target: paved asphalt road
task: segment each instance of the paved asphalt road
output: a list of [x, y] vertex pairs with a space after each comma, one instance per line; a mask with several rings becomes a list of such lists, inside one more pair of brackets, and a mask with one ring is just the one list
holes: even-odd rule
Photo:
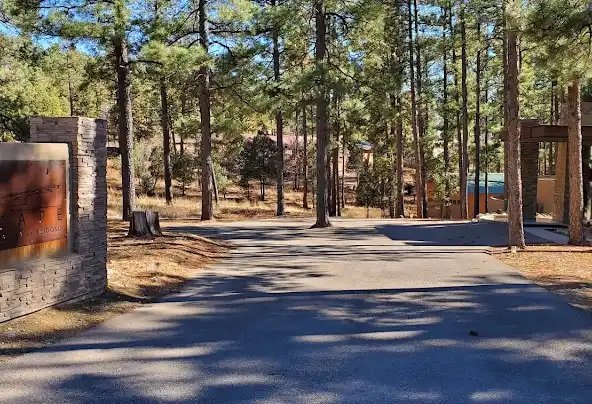
[[562, 299], [526, 281], [514, 271], [482, 252], [483, 246], [504, 243], [504, 225], [425, 222], [338, 221], [332, 229], [310, 230], [308, 220], [272, 220], [182, 228], [232, 241], [237, 247], [226, 261], [208, 269], [180, 293], [116, 318], [97, 328], [45, 350], [23, 356], [0, 366], [0, 402], [29, 403], [136, 403], [185, 402], [220, 403], [245, 402], [277, 403], [488, 402], [592, 402], [592, 314], [569, 307]]

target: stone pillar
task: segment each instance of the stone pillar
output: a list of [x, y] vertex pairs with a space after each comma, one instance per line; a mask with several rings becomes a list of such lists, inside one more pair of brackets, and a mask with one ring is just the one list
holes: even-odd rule
[[107, 252], [107, 199], [106, 166], [107, 157], [106, 144], [106, 120], [76, 117], [54, 118], [35, 117], [31, 119], [30, 141], [42, 143], [68, 143], [70, 153], [70, 241], [72, 252], [78, 254], [82, 261], [81, 273], [76, 284], [71, 286], [72, 290], [68, 292], [71, 298], [101, 294], [106, 286], [107, 276], [106, 268]]
[[536, 221], [537, 205], [538, 170], [539, 146], [539, 142], [525, 142], [521, 144], [521, 172], [523, 196], [523, 215], [525, 221]]
[[555, 191], [554, 198], [553, 221], [561, 223], [568, 223], [569, 219], [569, 186], [567, 160], [568, 156], [567, 143], [563, 142], [557, 143], [556, 158]]

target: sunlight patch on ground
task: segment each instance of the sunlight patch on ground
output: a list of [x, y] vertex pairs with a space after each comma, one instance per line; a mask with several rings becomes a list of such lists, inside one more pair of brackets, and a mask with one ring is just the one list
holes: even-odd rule
[[508, 400], [512, 398], [514, 394], [508, 390], [498, 389], [495, 390], [479, 391], [474, 393], [470, 395], [471, 400], [478, 401], [491, 401]]
[[398, 340], [412, 338], [421, 335], [423, 331], [376, 331], [378, 332], [346, 334], [325, 334], [294, 336], [292, 339], [297, 342], [308, 343], [321, 343], [344, 342], [356, 340]]

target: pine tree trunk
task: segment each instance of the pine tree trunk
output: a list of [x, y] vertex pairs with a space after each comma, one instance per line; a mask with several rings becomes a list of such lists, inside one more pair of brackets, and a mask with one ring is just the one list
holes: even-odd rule
[[294, 184], [293, 191], [296, 192], [299, 190], [299, 174], [300, 170], [299, 165], [299, 133], [300, 135], [299, 126], [299, 109], [297, 108], [295, 112], [294, 128], [295, 134], [294, 157], [293, 156], [294, 164]]
[[462, 103], [462, 166], [460, 176], [460, 181], [461, 185], [460, 192], [461, 218], [466, 219], [468, 216], [468, 201], [467, 194], [468, 190], [467, 186], [468, 168], [468, 126], [469, 122], [468, 109], [467, 69], [467, 47], [466, 34], [465, 11], [464, 2], [461, 7], [460, 21], [461, 29], [461, 81]]
[[122, 192], [122, 219], [126, 221], [130, 219], [132, 211], [135, 210], [136, 198], [134, 169], [132, 160], [133, 158], [133, 125], [131, 91], [131, 75], [127, 42], [124, 36], [119, 36], [114, 38], [114, 52], [116, 60], [117, 80], [118, 131], [121, 160]]
[[[337, 181], [336, 164], [335, 147], [331, 147], [329, 152], [328, 159], [329, 192], [328, 196], [329, 208], [329, 216], [334, 218], [337, 214], [337, 196], [336, 191], [337, 187], [336, 182]], [[332, 131], [333, 139], [332, 146], [335, 141], [337, 134], [337, 120], [336, 116], [333, 125], [333, 129]], [[337, 108], [337, 98], [335, 97], [333, 98], [334, 102], [333, 108], [336, 112]]]
[[[545, 172], [544, 170], [545, 175], [551, 175], [552, 169], [552, 163], [553, 143], [548, 141], [548, 149], [545, 143], [544, 159], [545, 163]], [[549, 102], [550, 100], [549, 108], [550, 106], [549, 115], [549, 124], [553, 125], [554, 119], [554, 103], [555, 81], [551, 81], [550, 96]]]
[[342, 137], [342, 154], [341, 158], [342, 164], [341, 187], [340, 186], [341, 194], [340, 198], [341, 202], [341, 205], [342, 209], [345, 209], [346, 200], [345, 199], [345, 182], [346, 160], [346, 139], [344, 134]]
[[[202, 203], [201, 221], [213, 219], [213, 214], [212, 169], [213, 164], [212, 159], [211, 124], [210, 74], [210, 68], [206, 65], [199, 67], [198, 76], [198, 93], [200, 112], [201, 126], [201, 188]], [[199, 42], [202, 49], [207, 55], [209, 47], [208, 43], [207, 12], [206, 13], [207, 0], [199, 0], [199, 30], [200, 38]]]
[[[281, 108], [281, 103], [278, 103], [278, 107], [275, 114], [277, 147], [276, 167], [277, 203], [276, 216], [283, 216], [285, 213], [284, 186], [284, 153], [283, 130], [284, 130], [282, 109]], [[273, 61], [274, 79], [279, 89], [281, 77], [280, 74], [280, 60], [279, 37], [279, 29], [276, 25], [272, 31], [273, 52]], [[277, 7], [277, 0], [272, 0], [271, 3], [273, 7]]]
[[328, 119], [328, 103], [327, 99], [325, 63], [326, 61], [326, 13], [324, 0], [315, 0], [316, 45], [315, 54], [315, 60], [317, 71], [319, 76], [318, 83], [316, 105], [317, 112], [316, 121], [317, 148], [316, 165], [317, 169], [316, 178], [317, 183], [316, 222], [314, 226], [322, 228], [330, 226], [328, 211], [327, 163]]
[[[183, 116], [187, 116], [190, 112], [187, 108], [187, 96], [184, 91], [181, 95], [181, 112]], [[182, 134], [180, 134], [179, 148], [179, 152], [180, 156], [184, 156], [184, 138]]]
[[[485, 175], [484, 181], [485, 189], [485, 213], [489, 213], [489, 203], [488, 201], [489, 197], [488, 180], [489, 162], [490, 164], [489, 157], [489, 138], [488, 119], [486, 115], [485, 120], [484, 134], [485, 146], [485, 171], [484, 175]], [[486, 87], [485, 94], [485, 102], [489, 101], [488, 100], [488, 91]]]
[[403, 142], [402, 123], [401, 121], [403, 113], [401, 105], [401, 96], [404, 77], [406, 54], [405, 44], [407, 35], [405, 24], [405, 19], [402, 8], [405, 3], [401, 0], [394, 0], [389, 8], [390, 13], [389, 26], [385, 27], [389, 39], [390, 73], [394, 79], [394, 87], [392, 92], [389, 96], [393, 118], [390, 122], [390, 139], [394, 153], [393, 164], [393, 169], [389, 176], [390, 183], [389, 202], [389, 215], [394, 218], [400, 217], [404, 217], [403, 182]]
[[384, 177], [381, 177], [380, 182], [380, 201], [381, 217], [385, 217], [385, 205], [384, 203], [386, 195], [386, 185]]
[[554, 90], [553, 93], [553, 107], [554, 111], [552, 124], [556, 125], [558, 124], [560, 119], [559, 106], [559, 91], [556, 79], [552, 84]]
[[413, 28], [412, 7], [412, 0], [408, 0], [408, 27], [410, 79], [411, 105], [412, 114], [411, 119], [412, 130], [415, 146], [416, 173], [415, 177], [416, 189], [416, 201], [417, 217], [422, 217], [424, 210], [424, 192], [422, 172], [423, 163], [421, 157], [421, 141], [419, 136], [417, 104], [415, 87], [414, 64]]
[[[466, 179], [464, 182], [462, 174], [464, 165], [463, 160], [464, 157], [463, 152], [463, 144], [461, 126], [460, 110], [456, 107], [455, 119], [456, 135], [457, 145], [458, 165], [459, 183], [461, 210], [460, 208], [461, 217], [462, 219], [462, 212], [463, 200], [462, 196], [463, 182], [466, 186]], [[448, 21], [451, 34], [452, 44], [452, 61], [454, 76], [454, 93], [455, 103], [458, 107], [460, 104], [460, 97], [457, 64], [457, 59], [455, 39], [455, 31], [453, 23], [453, 11], [452, 6], [450, 6], [449, 13], [449, 19]]]
[[161, 125], [163, 133], [163, 158], [165, 190], [165, 199], [167, 204], [171, 204], [173, 199], [172, 186], [171, 154], [170, 144], [171, 142], [170, 138], [169, 115], [168, 98], [166, 81], [164, 77], [160, 77], [160, 84], [161, 106]]
[[74, 102], [75, 97], [72, 80], [71, 73], [72, 66], [71, 63], [71, 56], [73, 49], [72, 50], [73, 43], [70, 48], [65, 54], [67, 61], [67, 66], [66, 68], [67, 72], [68, 90], [68, 94], [69, 108], [70, 116], [72, 117], [76, 116], [75, 105], [75, 100]]
[[209, 168], [211, 168], [211, 176], [212, 186], [213, 196], [216, 204], [218, 204], [219, 200], [219, 196], [217, 183], [215, 169], [213, 165]]
[[[388, 198], [389, 218], [394, 219], [395, 217], [395, 203], [396, 183], [395, 185], [396, 177], [396, 155], [393, 153], [389, 153], [389, 159], [392, 163], [393, 170], [388, 172]], [[390, 150], [396, 150], [396, 129], [393, 121], [389, 129], [389, 137], [388, 141]], [[394, 105], [394, 101], [392, 104]]]
[[421, 214], [417, 213], [419, 218], [427, 217], [427, 206], [426, 177], [426, 165], [424, 145], [427, 129], [427, 105], [424, 104], [422, 90], [423, 86], [422, 75], [421, 50], [421, 46], [420, 42], [417, 0], [413, 0], [413, 12], [414, 16], [413, 21], [415, 36], [415, 46], [416, 56], [415, 60], [416, 78], [417, 121], [417, 124], [419, 136], [419, 145], [421, 160], [421, 185], [422, 190], [421, 194], [423, 199], [422, 204], [422, 210]]
[[284, 163], [283, 118], [281, 111], [277, 111], [275, 119], [276, 121], [277, 149], [277, 171], [276, 175], [277, 191], [277, 202], [276, 215], [281, 216], [285, 215], [284, 179]]
[[173, 121], [171, 117], [169, 115], [169, 120], [168, 125], [170, 129], [170, 136], [172, 148], [172, 153], [177, 156], [177, 144], [176, 135], [174, 129]]
[[553, 152], [554, 146], [553, 142], [549, 142], [548, 145], [547, 165], [547, 175], [553, 175]]
[[306, 106], [304, 103], [302, 110], [303, 137], [303, 174], [303, 209], [309, 209], [308, 200], [308, 187], [309, 183], [308, 176], [308, 138], [307, 117], [307, 113]]
[[[392, 120], [387, 130], [389, 131], [387, 140], [389, 149], [393, 151], [389, 159], [392, 163], [392, 171], [388, 171], [389, 187], [388, 197], [389, 213], [389, 218], [395, 218], [396, 216], [395, 208], [396, 200], [396, 180], [397, 172], [396, 157], [397, 137], [395, 120]], [[390, 105], [393, 113], [396, 114], [397, 108], [395, 96], [394, 94], [389, 94]], [[392, 53], [390, 57], [393, 57]]]
[[[557, 125], [559, 122], [559, 102], [557, 81], [555, 79], [552, 83], [552, 110], [553, 108], [551, 124]], [[551, 143], [550, 148], [549, 165], [550, 173], [555, 176], [556, 173], [556, 163], [557, 147], [557, 143]]]
[[517, 32], [513, 27], [507, 31], [507, 70], [504, 72], [507, 78], [507, 89], [508, 139], [507, 143], [508, 159], [508, 165], [507, 169], [508, 177], [508, 195], [509, 201], [508, 214], [509, 246], [515, 246], [522, 249], [525, 248], [525, 242], [523, 225], [521, 171], [520, 162], [520, 152], [521, 148], [520, 139], [519, 104], [519, 80]]
[[[502, 50], [502, 66], [504, 74], [503, 77], [503, 90], [502, 107], [503, 127], [506, 132], [509, 132], [508, 117], [508, 96], [509, 92], [508, 81], [508, 52], [507, 23], [505, 14], [504, 13], [502, 24], [503, 31]], [[508, 149], [509, 141], [505, 141], [503, 145], [504, 173], [504, 209], [507, 213], [509, 209], [509, 197], [508, 192], [509, 188], [508, 159]]]
[[396, 191], [395, 214], [397, 218], [405, 217], [404, 206], [404, 166], [403, 151], [404, 141], [403, 120], [400, 95], [397, 98], [397, 104], [398, 112], [396, 122], [396, 157], [397, 161], [396, 174]]
[[337, 216], [341, 216], [339, 200], [339, 148], [340, 126], [340, 109], [339, 100], [337, 97], [335, 102], [336, 112], [336, 118], [334, 138], [335, 143], [332, 152], [332, 185], [333, 187], [331, 205], [335, 215]]
[[[450, 141], [449, 130], [449, 116], [448, 93], [448, 53], [446, 31], [446, 23], [442, 30], [442, 35], [443, 51], [442, 55], [443, 67], [443, 96], [442, 117], [443, 121], [442, 134], [444, 169], [444, 208], [442, 211], [442, 216], [447, 219], [450, 218], [449, 209], [451, 197], [450, 174], [450, 156], [449, 145]], [[442, 6], [443, 21], [448, 21], [447, 13], [447, 9]]]
[[576, 245], [581, 245], [583, 242], [583, 187], [582, 164], [581, 102], [581, 96], [580, 83], [579, 79], [575, 79], [568, 85], [568, 95], [567, 99], [568, 109], [567, 120], [568, 118], [568, 153], [569, 187], [569, 244]]
[[[476, 65], [475, 112], [474, 132], [475, 152], [474, 200], [474, 207], [473, 218], [480, 214], [480, 175], [481, 153], [481, 112], [480, 108], [481, 104], [481, 49], [477, 49], [476, 61]], [[477, 43], [480, 47], [481, 24], [478, 17], [477, 20], [477, 33], [478, 39]]]
[[336, 209], [336, 216], [341, 217], [341, 205], [339, 202], [340, 197], [339, 168], [339, 152], [338, 148], [335, 148], [333, 158], [333, 170], [334, 190], [333, 195], [334, 199], [333, 203]]
[[[333, 186], [333, 181], [331, 159], [331, 149], [327, 146], [328, 152], [327, 150], [326, 168], [326, 172], [327, 178], [326, 182], [327, 186], [327, 206], [329, 217], [335, 217], [335, 210], [333, 210], [332, 200]], [[327, 145], [329, 145], [330, 140], [329, 139], [330, 135], [330, 131], [328, 129], [327, 136]]]

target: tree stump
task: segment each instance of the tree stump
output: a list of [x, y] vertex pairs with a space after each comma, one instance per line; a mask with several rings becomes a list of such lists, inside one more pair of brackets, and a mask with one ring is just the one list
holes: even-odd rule
[[158, 236], [162, 236], [162, 233], [159, 222], [159, 214], [155, 211], [133, 211], [129, 227], [128, 237], [146, 237], [153, 238]]

